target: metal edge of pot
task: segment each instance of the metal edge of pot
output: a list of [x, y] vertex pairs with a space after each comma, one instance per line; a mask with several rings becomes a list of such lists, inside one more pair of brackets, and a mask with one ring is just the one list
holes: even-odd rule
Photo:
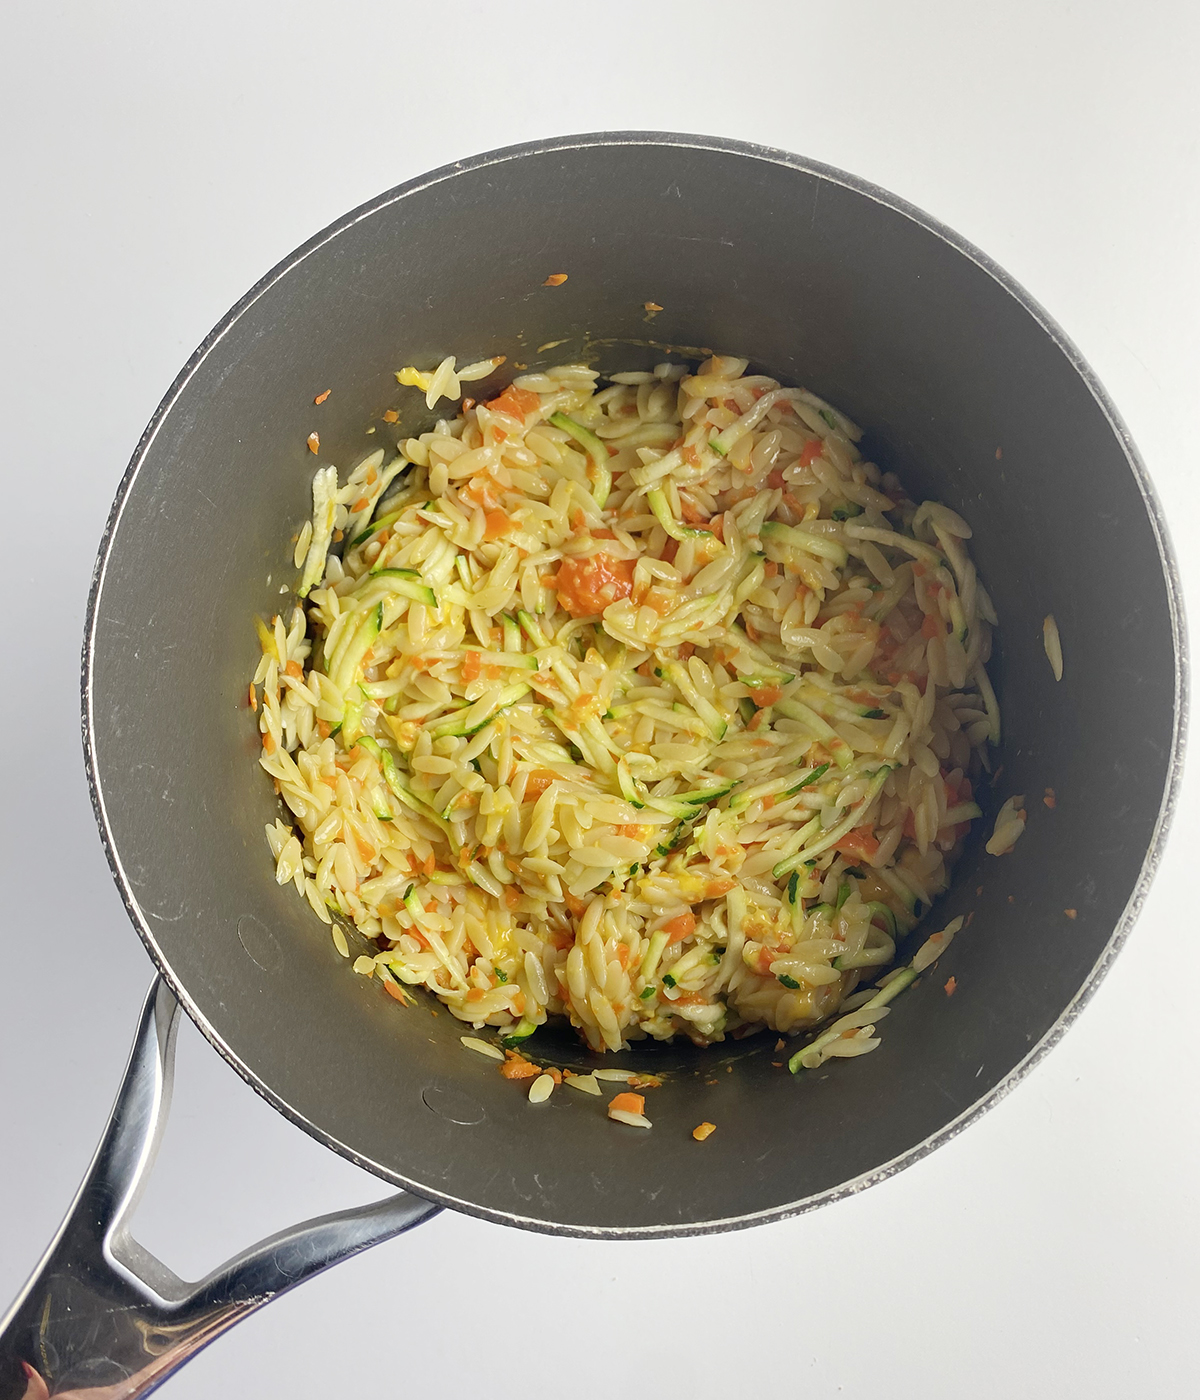
[[[470, 1216], [550, 1234], [581, 1238], [632, 1239], [697, 1236], [790, 1218], [862, 1191], [918, 1161], [953, 1138], [1005, 1097], [1063, 1036], [1095, 992], [1124, 943], [1141, 910], [1163, 854], [1180, 791], [1188, 716], [1189, 662], [1181, 583], [1163, 510], [1132, 437], [1096, 374], [1063, 329], [1015, 279], [974, 245], [914, 205], [869, 182], [833, 167], [776, 148], [730, 139], [672, 132], [589, 132], [508, 146], [455, 162], [394, 187], [344, 214], [275, 265], [236, 302], [189, 358], [155, 410], [123, 474], [100, 543], [89, 592], [82, 655], [82, 734], [88, 789], [105, 854], [130, 919], [166, 982], [204, 1037], [251, 1088], [298, 1127], [351, 1162], [389, 1182]], [[356, 223], [395, 202], [468, 171], [556, 151], [616, 145], [674, 146], [727, 153], [782, 166], [840, 185], [906, 217], [979, 267], [1029, 314], [1070, 363], [1108, 421], [1143, 498], [1156, 541], [1168, 599], [1175, 663], [1174, 714], [1167, 780], [1153, 834], [1135, 886], [1107, 944], [1078, 991], [1052, 1025], [1011, 1071], [969, 1108], [921, 1142], [870, 1171], [813, 1196], [764, 1211], [691, 1225], [631, 1228], [568, 1226], [492, 1209], [423, 1187], [419, 1190], [396, 1173], [335, 1140], [274, 1093], [222, 1041], [171, 969], [160, 960], [122, 865], [107, 818], [94, 745], [92, 680], [98, 603], [116, 530], [138, 471], [165, 418], [200, 363], [241, 316], [274, 283], [318, 249]]]

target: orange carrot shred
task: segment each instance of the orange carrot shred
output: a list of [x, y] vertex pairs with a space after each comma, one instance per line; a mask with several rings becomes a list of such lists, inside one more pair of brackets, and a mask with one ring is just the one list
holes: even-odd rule
[[522, 422], [529, 414], [540, 408], [541, 400], [536, 393], [509, 385], [498, 397], [488, 402], [485, 406], [492, 412], [503, 413]]
[[502, 537], [512, 528], [512, 521], [504, 511], [490, 511], [485, 514], [485, 539], [490, 541]]
[[668, 944], [684, 939], [695, 931], [696, 921], [694, 914], [690, 910], [686, 913], [679, 915], [669, 920], [662, 925], [662, 930], [668, 934]]
[[568, 274], [564, 273], [553, 273], [546, 278], [542, 285], [550, 287], [556, 287], [565, 283], [568, 279]]
[[314, 404], [319, 405], [326, 401], [331, 394], [331, 390], [327, 389], [318, 395], [313, 400]]
[[558, 775], [551, 770], [537, 769], [530, 772], [527, 777], [524, 797], [524, 801], [533, 801], [541, 797], [548, 787], [557, 779]]
[[506, 1052], [506, 1062], [500, 1066], [500, 1074], [507, 1079], [519, 1080], [532, 1077], [541, 1073], [540, 1067], [526, 1059], [514, 1051], [510, 1050]]
[[698, 1141], [703, 1141], [716, 1130], [716, 1125], [710, 1122], [706, 1121], [698, 1125], [692, 1132], [693, 1138]]
[[307, 441], [307, 445], [310, 451], [315, 454], [319, 451], [320, 442], [318, 433], [315, 431], [308, 435]]
[[252, 682], [249, 687], [249, 704], [252, 711], [257, 711], [258, 703], [255, 687]]
[[639, 1115], [644, 1113], [645, 1103], [644, 1096], [640, 1094], [624, 1092], [617, 1094], [610, 1102], [608, 1106], [609, 1110], [616, 1110]]

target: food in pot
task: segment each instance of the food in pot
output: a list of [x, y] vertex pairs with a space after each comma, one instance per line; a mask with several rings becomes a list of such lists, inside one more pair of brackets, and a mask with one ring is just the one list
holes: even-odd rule
[[978, 808], [973, 793], [999, 735], [999, 711], [986, 671], [996, 614], [967, 552], [968, 524], [943, 504], [910, 501], [900, 481], [861, 456], [859, 428], [818, 396], [748, 371], [746, 360], [716, 355], [697, 367], [674, 363], [606, 377], [577, 363], [517, 377], [503, 392], [358, 465], [343, 485], [331, 465], [316, 472], [313, 521], [297, 543], [301, 604], [259, 628], [264, 650], [254, 680], [265, 767], [289, 812], [268, 831], [280, 882], [293, 881], [347, 956], [357, 930], [356, 971], [379, 979], [398, 1000], [423, 985], [471, 1028], [496, 1027], [511, 1048], [553, 1017], [567, 1017], [593, 1051], [684, 1034], [701, 1045], [759, 1028], [796, 1035], [838, 1018], [804, 1053], [803, 1067], [875, 1048], [875, 1023], [915, 971], [896, 969], [897, 945], [937, 897]]

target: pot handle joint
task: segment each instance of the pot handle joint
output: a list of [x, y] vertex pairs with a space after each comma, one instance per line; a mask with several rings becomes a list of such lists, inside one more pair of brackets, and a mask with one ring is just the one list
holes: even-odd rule
[[208, 1343], [262, 1305], [311, 1276], [433, 1216], [440, 1207], [403, 1191], [379, 1202], [309, 1220], [260, 1241], [194, 1284], [183, 1281], [133, 1239], [127, 1227], [153, 1164], [168, 1115], [180, 1006], [167, 986], [157, 977], [144, 1005], [133, 1049], [111, 1114], [94, 1157], [69, 1212], [35, 1272], [0, 1325], [0, 1400], [130, 1400], [147, 1394]]

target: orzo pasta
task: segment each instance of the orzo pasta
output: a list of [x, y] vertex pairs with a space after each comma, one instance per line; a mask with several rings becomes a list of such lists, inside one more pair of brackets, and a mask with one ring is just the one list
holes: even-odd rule
[[999, 715], [986, 672], [995, 613], [964, 546], [971, 530], [951, 509], [909, 501], [900, 483], [860, 456], [858, 427], [815, 395], [748, 372], [745, 360], [714, 356], [694, 372], [679, 363], [608, 377], [577, 364], [519, 377], [501, 395], [360, 464], [340, 486], [333, 466], [317, 471], [312, 526], [297, 543], [303, 605], [260, 626], [262, 759], [291, 815], [268, 830], [280, 882], [290, 881], [341, 939], [353, 927], [369, 945], [353, 966], [401, 990], [424, 985], [469, 1027], [500, 1027], [511, 1045], [554, 1016], [567, 1016], [594, 1051], [681, 1033], [702, 1044], [758, 1027], [794, 1034], [843, 1013], [816, 1059], [873, 1049], [873, 1020], [884, 1013], [896, 944], [947, 884], [949, 866], [978, 810], [971, 789], [999, 737]]

